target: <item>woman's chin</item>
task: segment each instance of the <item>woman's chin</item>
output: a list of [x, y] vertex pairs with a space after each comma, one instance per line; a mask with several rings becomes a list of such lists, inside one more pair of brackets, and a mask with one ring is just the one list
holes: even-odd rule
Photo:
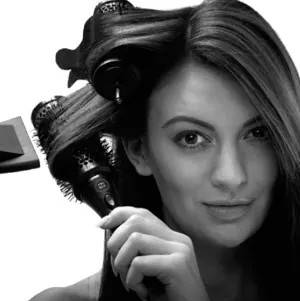
[[235, 248], [239, 246], [243, 243], [249, 238], [250, 234], [250, 233], [243, 231], [242, 230], [242, 229], [237, 228], [235, 229], [227, 230], [227, 232], [224, 228], [223, 231], [215, 232], [210, 234], [209, 240], [215, 245], [219, 247], [231, 248]]
[[217, 246], [227, 248], [235, 248], [240, 246], [246, 239], [240, 239], [232, 237], [224, 237], [222, 238], [214, 241], [214, 242]]

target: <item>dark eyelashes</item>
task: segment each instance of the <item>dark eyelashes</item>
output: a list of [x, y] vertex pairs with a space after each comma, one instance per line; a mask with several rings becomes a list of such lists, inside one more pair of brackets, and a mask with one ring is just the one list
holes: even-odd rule
[[[174, 141], [182, 147], [184, 148], [193, 149], [200, 148], [204, 146], [204, 144], [210, 143], [212, 141], [207, 136], [200, 132], [195, 130], [187, 130], [181, 132], [174, 137]], [[193, 141], [197, 136], [197, 140], [200, 138], [201, 141]], [[192, 143], [188, 143], [188, 142], [189, 141], [185, 138], [191, 138], [191, 140], [189, 142], [193, 142]], [[186, 139], [185, 140], [185, 141], [182, 140]]]
[[[194, 149], [203, 148], [209, 145], [213, 141], [210, 137], [203, 133], [197, 130], [184, 130], [176, 135], [173, 139], [175, 143], [176, 143], [181, 147], [188, 149]], [[264, 125], [259, 125], [249, 129], [243, 137], [243, 139], [255, 142], [261, 142], [268, 141], [270, 137], [268, 128]]]
[[253, 139], [266, 140], [268, 140], [270, 137], [269, 129], [264, 125], [259, 125], [261, 126], [257, 126], [251, 129], [247, 132], [246, 137], [250, 135], [248, 134], [257, 134], [262, 133], [266, 135], [263, 137], [253, 137]]

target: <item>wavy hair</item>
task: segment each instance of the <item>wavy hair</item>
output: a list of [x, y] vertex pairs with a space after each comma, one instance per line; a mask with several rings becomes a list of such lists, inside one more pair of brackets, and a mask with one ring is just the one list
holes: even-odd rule
[[[66, 97], [63, 112], [51, 127], [51, 151], [46, 155], [52, 175], [58, 180], [63, 163], [59, 158], [65, 150], [99, 132], [105, 132], [115, 137], [117, 144], [117, 155], [119, 159], [121, 180], [119, 187], [124, 204], [145, 207], [161, 217], [161, 204], [160, 195], [153, 177], [139, 177], [127, 158], [120, 142], [123, 139], [134, 139], [145, 133], [148, 107], [147, 99], [161, 77], [182, 59], [191, 57], [197, 62], [218, 68], [228, 73], [238, 82], [248, 95], [251, 102], [268, 126], [279, 167], [279, 175], [274, 192], [274, 200], [268, 216], [262, 227], [247, 243], [255, 263], [252, 267], [256, 273], [263, 294], [274, 300], [281, 296], [286, 299], [287, 291], [293, 291], [300, 265], [298, 259], [300, 235], [299, 215], [300, 183], [299, 169], [300, 159], [300, 83], [297, 71], [285, 47], [276, 33], [262, 16], [246, 4], [233, 0], [207, 0], [197, 6], [165, 11], [136, 8], [121, 16], [111, 15], [99, 16], [102, 39], [95, 44], [89, 45], [87, 55], [82, 59], [87, 75], [92, 70], [102, 56], [121, 46], [132, 46], [140, 51], [142, 59], [147, 62], [143, 76], [142, 92], [135, 96], [130, 102], [117, 106], [112, 102], [98, 95], [90, 84]], [[127, 293], [120, 282], [111, 273], [106, 252], [104, 265], [108, 266], [107, 271], [102, 277], [100, 299], [124, 297]], [[135, 296], [131, 294], [132, 301]]]

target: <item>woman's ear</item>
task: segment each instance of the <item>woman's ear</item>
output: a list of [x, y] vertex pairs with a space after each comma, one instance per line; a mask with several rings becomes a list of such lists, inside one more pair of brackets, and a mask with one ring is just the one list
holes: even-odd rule
[[136, 170], [138, 174], [144, 176], [148, 176], [152, 175], [152, 171], [150, 166], [149, 161], [147, 154], [147, 150], [144, 139], [142, 138], [136, 138], [138, 139], [125, 140], [125, 139], [122, 141], [124, 149], [129, 160], [132, 163]]

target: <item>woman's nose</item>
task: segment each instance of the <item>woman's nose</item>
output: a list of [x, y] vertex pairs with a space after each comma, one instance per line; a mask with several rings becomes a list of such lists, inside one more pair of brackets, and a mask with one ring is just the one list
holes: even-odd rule
[[229, 191], [233, 193], [237, 192], [239, 188], [245, 185], [247, 181], [247, 177], [243, 162], [242, 154], [240, 154], [235, 146], [229, 145], [231, 146], [224, 147], [217, 156], [211, 178], [213, 185], [224, 190]]

